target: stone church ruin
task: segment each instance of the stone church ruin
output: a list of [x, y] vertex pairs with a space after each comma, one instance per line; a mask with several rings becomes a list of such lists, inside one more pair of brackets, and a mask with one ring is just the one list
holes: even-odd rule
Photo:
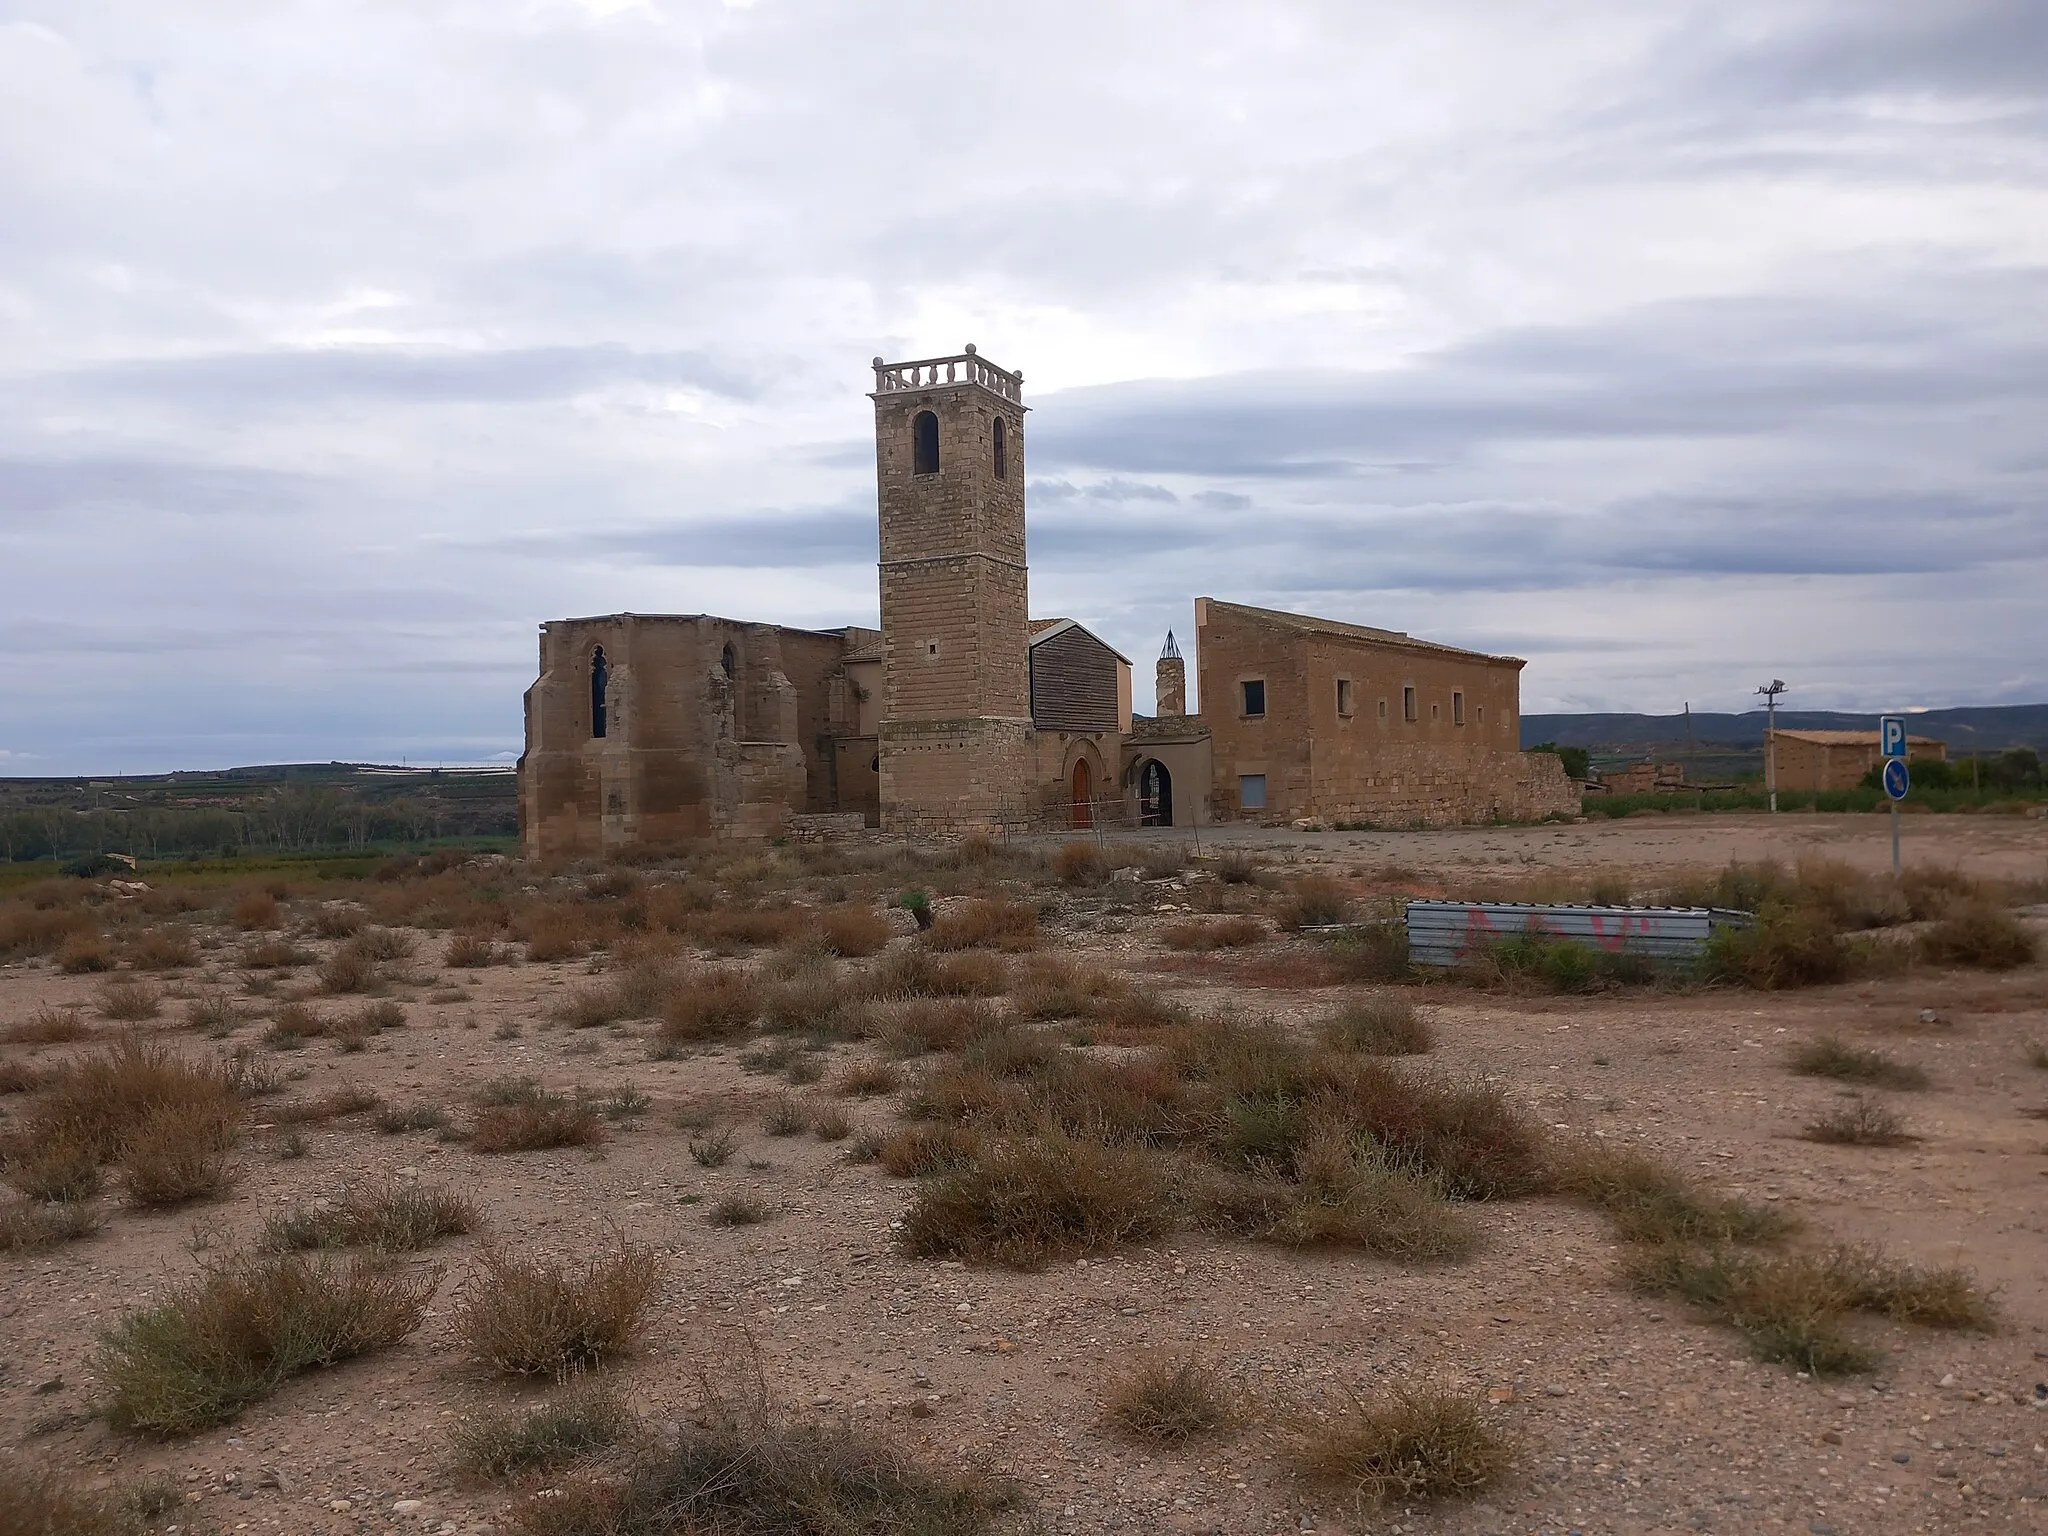
[[1130, 661], [1075, 619], [1028, 617], [1023, 376], [994, 366], [969, 346], [958, 356], [874, 365], [881, 627], [813, 631], [703, 615], [613, 615], [543, 623], [537, 681], [527, 690], [519, 794], [523, 846], [531, 857], [581, 856], [711, 837], [776, 837], [810, 816], [905, 833], [1032, 830], [1106, 823], [1187, 827], [1222, 821], [1337, 821], [1408, 826], [1533, 819], [1578, 810], [1578, 792], [1555, 755], [1519, 751], [1519, 660], [1433, 644], [1394, 632], [1198, 597], [1193, 630], [1200, 714], [1187, 713], [1185, 662], [1171, 634], [1156, 665], [1156, 715], [1133, 716]]

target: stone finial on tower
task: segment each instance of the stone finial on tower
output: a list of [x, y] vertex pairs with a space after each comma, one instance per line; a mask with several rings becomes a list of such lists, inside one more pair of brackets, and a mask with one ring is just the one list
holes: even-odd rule
[[1169, 630], [1156, 666], [1155, 677], [1155, 716], [1161, 718], [1183, 717], [1186, 713], [1185, 692], [1185, 665], [1173, 635]]

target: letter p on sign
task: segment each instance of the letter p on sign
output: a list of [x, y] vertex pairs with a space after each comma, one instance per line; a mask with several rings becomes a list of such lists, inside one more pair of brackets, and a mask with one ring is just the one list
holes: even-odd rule
[[1906, 723], [1903, 717], [1886, 716], [1881, 718], [1881, 755], [1885, 758], [1905, 758], [1907, 754]]

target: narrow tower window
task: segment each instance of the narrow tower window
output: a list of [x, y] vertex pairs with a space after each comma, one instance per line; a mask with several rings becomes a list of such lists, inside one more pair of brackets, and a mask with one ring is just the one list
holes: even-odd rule
[[993, 464], [995, 476], [999, 479], [1007, 479], [1007, 433], [1005, 420], [999, 416], [993, 422]]
[[913, 420], [914, 473], [919, 475], [936, 474], [939, 470], [939, 422], [934, 412], [922, 410]]
[[593, 738], [604, 738], [607, 733], [607, 701], [608, 665], [602, 646], [593, 651], [591, 662], [590, 686], [591, 692], [591, 733]]
[[736, 669], [736, 659], [733, 647], [728, 643], [723, 649], [721, 660], [722, 671], [728, 680], [734, 679]]

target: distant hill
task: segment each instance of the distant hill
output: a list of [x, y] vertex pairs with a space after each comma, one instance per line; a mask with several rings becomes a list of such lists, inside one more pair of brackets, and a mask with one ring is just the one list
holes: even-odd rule
[[[1987, 756], [2010, 746], [2027, 745], [2048, 757], [2048, 704], [1972, 707], [1932, 710], [1908, 716], [1910, 733], [1946, 741], [1951, 757], [1967, 757], [1974, 748]], [[1545, 741], [1597, 751], [1647, 751], [1688, 741], [1685, 715], [1600, 713], [1524, 715], [1521, 736], [1524, 748]], [[1692, 739], [1703, 748], [1711, 745], [1746, 750], [1760, 749], [1765, 734], [1766, 712], [1759, 710], [1739, 714], [1695, 712], [1691, 717]], [[1780, 729], [1877, 729], [1878, 714], [1780, 709], [1776, 714]]]

